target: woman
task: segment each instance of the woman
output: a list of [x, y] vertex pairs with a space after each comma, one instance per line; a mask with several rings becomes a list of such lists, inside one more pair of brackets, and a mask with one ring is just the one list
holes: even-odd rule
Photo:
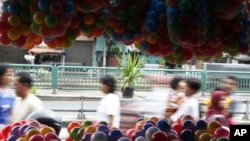
[[0, 125], [4, 125], [8, 124], [8, 119], [10, 118], [12, 111], [13, 106], [14, 104], [15, 96], [14, 91], [13, 91], [10, 89], [8, 87], [9, 84], [13, 75], [13, 70], [9, 65], [5, 64], [1, 64], [0, 67]]
[[228, 113], [227, 109], [228, 105], [226, 98], [227, 100], [227, 92], [223, 91], [216, 91], [216, 90], [212, 92], [211, 97], [211, 103], [208, 108], [208, 110], [206, 114], [206, 119], [209, 119], [211, 116], [216, 115], [223, 115], [226, 119], [229, 125], [230, 124], [234, 124], [234, 123], [230, 117], [229, 115], [228, 117], [227, 111]]
[[97, 109], [97, 120], [98, 122], [103, 121], [107, 122], [109, 127], [112, 127], [119, 128], [120, 124], [120, 102], [119, 97], [115, 94], [114, 94], [116, 87], [116, 82], [114, 78], [110, 75], [104, 75], [100, 80], [101, 85], [101, 89], [105, 96], [102, 98]]

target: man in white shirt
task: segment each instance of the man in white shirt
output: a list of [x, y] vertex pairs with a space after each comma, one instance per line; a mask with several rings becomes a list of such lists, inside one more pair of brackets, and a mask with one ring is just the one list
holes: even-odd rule
[[29, 73], [27, 72], [20, 72], [16, 74], [14, 82], [15, 92], [17, 97], [16, 98], [13, 111], [13, 114], [11, 118], [11, 122], [18, 122], [25, 119], [29, 114], [35, 111], [43, 109], [43, 105], [41, 100], [33, 94], [30, 94], [29, 91], [32, 86], [32, 79]]
[[170, 115], [170, 120], [174, 122], [178, 120], [177, 119], [183, 115], [189, 115], [195, 118], [198, 118], [199, 116], [199, 103], [197, 99], [197, 98], [194, 97], [194, 94], [201, 88], [201, 84], [200, 80], [199, 80], [195, 78], [187, 78], [186, 81], [186, 87], [185, 94], [186, 98], [185, 98], [183, 103], [182, 103], [177, 111], [171, 116]]

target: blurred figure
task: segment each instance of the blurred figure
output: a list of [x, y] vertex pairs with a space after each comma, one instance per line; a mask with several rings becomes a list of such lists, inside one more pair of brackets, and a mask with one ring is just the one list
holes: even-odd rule
[[227, 112], [228, 108], [227, 110], [227, 104], [228, 104], [226, 100], [227, 94], [228, 96], [227, 92], [218, 90], [216, 90], [212, 92], [211, 97], [211, 103], [208, 108], [206, 115], [206, 120], [210, 118], [211, 116], [216, 115], [223, 115], [227, 121], [227, 124], [234, 124], [234, 123], [230, 116], [228, 116]]
[[233, 117], [233, 112], [234, 112], [236, 108], [237, 102], [238, 97], [236, 96], [235, 91], [237, 87], [237, 78], [233, 76], [228, 76], [224, 78], [221, 85], [222, 89], [228, 94], [227, 97], [228, 100], [227, 101], [229, 106], [228, 107], [228, 113], [227, 113], [229, 117]]
[[168, 97], [166, 110], [165, 117], [168, 118], [174, 113], [176, 112], [179, 106], [180, 106], [185, 95], [186, 83], [185, 79], [183, 77], [177, 76], [175, 77], [174, 77], [170, 83], [170, 85], [171, 89]]
[[8, 124], [8, 121], [12, 112], [13, 107], [14, 103], [15, 96], [14, 91], [13, 91], [10, 89], [8, 87], [9, 84], [13, 75], [13, 70], [10, 65], [5, 64], [1, 64], [0, 67], [0, 125], [4, 125]]
[[114, 127], [119, 128], [120, 124], [120, 101], [119, 97], [115, 94], [116, 86], [116, 80], [110, 75], [104, 75], [100, 80], [100, 85], [101, 89], [105, 96], [102, 98], [97, 109], [97, 120], [98, 122], [103, 121], [107, 122], [109, 127]]
[[20, 72], [16, 74], [15, 77], [14, 83], [15, 91], [17, 98], [16, 98], [14, 107], [13, 111], [13, 115], [11, 119], [11, 122], [18, 122], [25, 119], [29, 114], [35, 111], [43, 109], [43, 105], [41, 100], [33, 94], [30, 94], [29, 91], [32, 86], [32, 79], [29, 73], [27, 72]]
[[186, 85], [185, 95], [186, 97], [183, 102], [178, 109], [174, 114], [170, 116], [170, 120], [173, 122], [177, 121], [177, 119], [183, 115], [189, 115], [195, 118], [198, 118], [199, 116], [199, 104], [198, 99], [193, 96], [199, 91], [201, 87], [201, 83], [199, 79], [193, 78], [188, 78], [187, 77], [186, 82], [187, 87]]

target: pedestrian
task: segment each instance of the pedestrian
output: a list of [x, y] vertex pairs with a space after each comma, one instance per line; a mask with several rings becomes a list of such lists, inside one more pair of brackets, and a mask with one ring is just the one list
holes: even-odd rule
[[31, 77], [30, 73], [26, 72], [20, 72], [15, 75], [14, 83], [14, 87], [16, 95], [17, 96], [15, 101], [12, 118], [11, 117], [11, 122], [18, 122], [25, 119], [30, 113], [43, 109], [43, 105], [41, 100], [36, 96], [35, 95], [30, 93], [30, 88], [32, 87], [32, 83], [33, 81]]
[[194, 118], [198, 118], [199, 116], [199, 103], [197, 98], [195, 98], [195, 94], [199, 91], [201, 87], [201, 83], [199, 79], [193, 78], [187, 78], [186, 80], [186, 84], [185, 95], [186, 97], [183, 102], [178, 109], [174, 114], [170, 116], [170, 120], [173, 122], [177, 121], [177, 119], [184, 115], [189, 115], [193, 117]]
[[101, 89], [104, 94], [104, 96], [99, 103], [97, 110], [97, 122], [104, 121], [109, 125], [107, 126], [112, 127], [119, 128], [120, 124], [120, 101], [119, 97], [115, 94], [116, 86], [116, 80], [110, 75], [106, 75], [100, 78], [100, 85]]
[[0, 126], [8, 124], [8, 121], [12, 113], [12, 111], [14, 104], [15, 96], [14, 91], [8, 88], [9, 85], [11, 81], [13, 74], [13, 69], [7, 64], [0, 64]]

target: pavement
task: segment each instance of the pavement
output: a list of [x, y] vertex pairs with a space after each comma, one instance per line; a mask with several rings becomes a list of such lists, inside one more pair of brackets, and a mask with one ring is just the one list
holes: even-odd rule
[[[56, 94], [53, 94], [53, 90], [51, 89], [37, 89], [37, 90], [36, 94], [40, 96], [44, 96], [48, 95], [57, 97], [58, 96], [64, 96], [68, 97], [75, 96], [88, 96], [99, 97], [103, 96], [103, 93], [101, 91], [95, 90], [56, 90]], [[133, 98], [122, 98], [122, 96], [121, 92], [117, 92], [117, 95], [121, 97], [122, 100], [142, 100], [152, 93], [152, 91], [135, 91], [134, 94]], [[77, 117], [62, 117], [63, 122], [68, 123], [71, 121], [81, 120], [83, 119], [77, 119]], [[61, 130], [60, 137], [62, 140], [66, 140], [65, 139], [68, 134], [67, 130], [64, 125], [64, 128]], [[238, 117], [236, 119], [238, 124], [250, 124], [250, 120], [246, 120]], [[209, 93], [205, 93], [203, 96], [201, 93], [198, 93], [196, 94], [197, 98], [202, 99], [208, 98], [210, 96]], [[250, 94], [240, 94], [238, 95], [240, 99], [250, 99]], [[87, 119], [92, 118], [87, 116]]]

